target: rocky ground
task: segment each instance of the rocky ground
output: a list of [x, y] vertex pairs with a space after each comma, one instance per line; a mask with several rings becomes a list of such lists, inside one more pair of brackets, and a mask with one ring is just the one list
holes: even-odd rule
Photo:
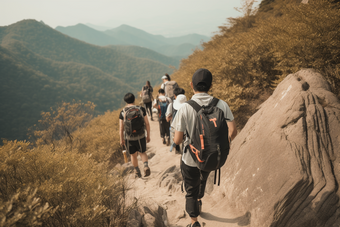
[[[164, 226], [175, 227], [180, 227], [185, 226], [191, 221], [185, 210], [185, 191], [183, 194], [181, 189], [182, 179], [179, 166], [180, 166], [181, 155], [174, 152], [170, 152], [170, 147], [163, 144], [160, 135], [158, 121], [150, 121], [151, 131], [151, 141], [147, 145], [147, 153], [149, 157], [149, 165], [151, 169], [151, 176], [135, 179], [133, 172], [129, 177], [129, 185], [133, 188], [130, 192], [130, 197], [136, 197], [141, 204], [145, 204], [146, 207], [154, 207], [154, 209], [163, 209], [166, 211], [167, 219], [163, 216]], [[207, 192], [203, 200], [203, 206], [201, 216], [198, 218], [202, 226], [226, 227], [243, 226], [248, 226], [250, 217], [248, 213], [244, 214], [239, 214], [228, 211], [223, 207], [219, 206], [218, 202], [208, 193], [212, 191], [212, 185], [207, 187]], [[156, 218], [149, 217], [150, 223], [146, 226], [154, 226], [151, 224]], [[210, 182], [214, 176], [213, 172], [209, 178]], [[139, 166], [142, 167], [142, 162], [139, 157]], [[143, 215], [146, 220], [148, 215]]]

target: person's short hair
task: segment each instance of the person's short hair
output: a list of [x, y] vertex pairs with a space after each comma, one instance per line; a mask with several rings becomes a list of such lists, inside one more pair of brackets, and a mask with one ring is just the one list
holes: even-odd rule
[[212, 82], [212, 75], [210, 71], [208, 69], [201, 68], [197, 70], [196, 70], [194, 74], [193, 73], [192, 81], [193, 87], [195, 91], [204, 92], [208, 92], [211, 86]]
[[204, 83], [198, 83], [197, 85], [193, 85], [194, 90], [200, 92], [208, 92], [210, 89], [210, 85], [209, 87]]
[[124, 97], [124, 101], [128, 104], [130, 104], [134, 103], [135, 99], [135, 96], [131, 93], [127, 93]]
[[161, 89], [158, 90], [158, 93], [163, 94], [165, 94], [165, 90], [161, 88]]
[[173, 92], [173, 94], [177, 96], [181, 94], [185, 95], [185, 90], [183, 88], [177, 87], [176, 87]]

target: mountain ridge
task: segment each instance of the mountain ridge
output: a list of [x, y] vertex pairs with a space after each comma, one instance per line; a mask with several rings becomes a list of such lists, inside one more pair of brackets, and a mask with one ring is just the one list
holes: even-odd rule
[[41, 111], [48, 111], [50, 107], [62, 102], [71, 102], [77, 100], [95, 102], [97, 113], [103, 113], [108, 110], [113, 110], [121, 107], [123, 103], [122, 98], [127, 92], [137, 93], [148, 79], [153, 85], [161, 82], [160, 78], [162, 74], [167, 73], [171, 74], [173, 70], [163, 63], [153, 60], [126, 54], [122, 51], [115, 50], [107, 46], [103, 47], [87, 43], [70, 37], [48, 26], [34, 20], [24, 20], [8, 26], [0, 27], [0, 66], [1, 82], [0, 86], [1, 94], [4, 98], [2, 104], [3, 108], [0, 112], [0, 119], [6, 122], [0, 130], [0, 138], [13, 139], [27, 139], [26, 134], [28, 127], [32, 126], [39, 120]]
[[[106, 35], [105, 37], [106, 43], [110, 43], [110, 45], [128, 45], [145, 47], [167, 56], [177, 58], [180, 56], [180, 58], [184, 58], [188, 56], [192, 53], [192, 49], [194, 49], [197, 47], [201, 48], [202, 42], [206, 42], [210, 40], [210, 37], [205, 36], [194, 33], [183, 36], [167, 38], [161, 35], [154, 35], [140, 29], [124, 24], [123, 24], [118, 27], [111, 29], [103, 31], [99, 31], [82, 24], [82, 26], [77, 25], [75, 26], [61, 27], [59, 26], [55, 29], [69, 36], [88, 42], [92, 44], [105, 46], [102, 40], [104, 39], [102, 34]], [[113, 41], [108, 41], [107, 35], [113, 38]], [[90, 29], [96, 30], [91, 33], [92, 34], [87, 33]], [[167, 47], [172, 46], [171, 51], [167, 51]], [[93, 37], [97, 35], [98, 40], [94, 40]], [[187, 44], [184, 49], [183, 49], [183, 44]], [[172, 51], [174, 50], [178, 50], [181, 49], [181, 50], [177, 52]], [[85, 38], [84, 34], [88, 34]], [[182, 49], [178, 47], [182, 45]], [[83, 30], [76, 31], [80, 29]]]

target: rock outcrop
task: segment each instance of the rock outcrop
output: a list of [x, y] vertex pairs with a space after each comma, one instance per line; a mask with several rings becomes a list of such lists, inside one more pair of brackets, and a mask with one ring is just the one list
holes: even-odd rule
[[167, 214], [166, 210], [162, 208], [162, 207], [155, 203], [148, 202], [147, 204], [141, 205], [136, 209], [132, 210], [129, 215], [128, 220], [127, 227], [156, 227], [154, 226], [161, 227], [165, 227], [169, 225]]
[[268, 226], [273, 227], [299, 227], [340, 226], [339, 190], [338, 190], [340, 175], [340, 102], [330, 90], [330, 86], [320, 74], [310, 69], [306, 69], [287, 76], [278, 86], [271, 97], [261, 105], [258, 111], [253, 115], [232, 144], [229, 157], [221, 172], [221, 187], [215, 187], [211, 195], [217, 202], [216, 206], [242, 214], [248, 213], [250, 217], [249, 226], [260, 227]]

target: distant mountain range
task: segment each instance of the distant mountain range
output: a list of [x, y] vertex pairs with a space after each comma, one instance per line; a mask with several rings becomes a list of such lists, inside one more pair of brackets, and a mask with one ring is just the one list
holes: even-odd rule
[[130, 45], [148, 48], [164, 55], [178, 59], [185, 58], [191, 54], [195, 48], [201, 48], [200, 43], [210, 41], [209, 37], [203, 35], [193, 34], [177, 37], [167, 38], [160, 35], [154, 35], [133, 27], [126, 25], [122, 25], [116, 28], [104, 31], [100, 31], [83, 24], [77, 24], [77, 25], [65, 27], [59, 26], [55, 29], [67, 35], [89, 43], [102, 46], [111, 45]]
[[173, 70], [168, 66], [176, 63], [177, 61], [144, 48], [136, 47], [102, 47], [89, 44], [67, 36], [44, 24], [33, 20], [25, 20], [8, 26], [0, 27], [0, 94], [2, 98], [0, 113], [0, 138], [15, 139], [26, 139], [27, 128], [38, 122], [41, 111], [48, 111], [50, 107], [63, 101], [68, 102], [74, 100], [91, 101], [97, 105], [96, 110], [102, 113], [107, 110], [117, 109], [123, 105], [123, 95], [127, 92], [137, 93], [148, 79], [154, 85], [161, 82], [160, 77], [166, 73], [172, 74]]

